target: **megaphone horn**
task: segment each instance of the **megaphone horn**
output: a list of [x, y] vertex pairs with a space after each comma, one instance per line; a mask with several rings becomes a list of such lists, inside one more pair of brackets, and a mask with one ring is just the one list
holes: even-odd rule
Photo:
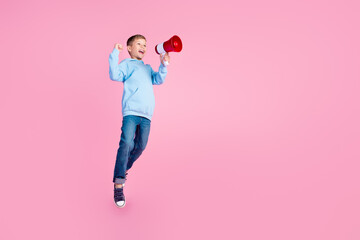
[[156, 45], [155, 50], [157, 54], [163, 54], [167, 52], [180, 52], [182, 49], [182, 42], [180, 38], [176, 35], [175, 35], [172, 37], [167, 41]]

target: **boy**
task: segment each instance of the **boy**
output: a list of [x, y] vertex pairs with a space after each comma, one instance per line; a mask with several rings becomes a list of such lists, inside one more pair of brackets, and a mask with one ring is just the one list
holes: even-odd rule
[[159, 85], [164, 82], [167, 72], [165, 61], [169, 62], [170, 58], [168, 52], [162, 57], [160, 54], [160, 59], [161, 63], [158, 72], [153, 71], [150, 65], [144, 63], [142, 60], [146, 52], [146, 40], [144, 36], [138, 34], [130, 37], [127, 42], [127, 48], [130, 58], [125, 59], [118, 64], [119, 59], [118, 56], [123, 49], [121, 44], [116, 43], [112, 52], [109, 57], [109, 72], [111, 80], [123, 82], [124, 86], [122, 101], [122, 113], [123, 117], [121, 131], [122, 129], [121, 137], [117, 154], [113, 177], [114, 187], [114, 198], [115, 204], [119, 207], [125, 207], [125, 197], [123, 191], [123, 187], [125, 184], [127, 172], [145, 149], [150, 131], [150, 126], [155, 104], [155, 99], [152, 85]]

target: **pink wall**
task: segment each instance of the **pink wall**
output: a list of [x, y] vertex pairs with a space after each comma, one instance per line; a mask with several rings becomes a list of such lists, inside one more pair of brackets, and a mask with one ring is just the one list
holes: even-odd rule
[[[359, 55], [359, 4], [355, 1], [229, 1], [15, 1], [5, 0], [0, 3], [0, 48], [1, 170], [0, 239], [126, 239], [153, 240], [208, 239], [285, 240], [350, 240], [360, 239], [360, 191], [359, 180], [360, 138]], [[112, 175], [120, 133], [122, 84], [110, 80], [108, 74], [108, 57], [116, 41], [125, 45], [128, 37], [138, 32], [148, 38], [148, 52], [143, 61], [158, 69], [158, 57], [153, 50], [155, 45], [177, 34], [182, 38], [184, 46], [182, 53], [172, 53], [165, 85], [155, 87], [156, 105], [148, 147], [131, 170], [125, 191], [128, 205], [123, 209], [116, 208], [113, 202]], [[124, 51], [119, 58], [129, 57]]]

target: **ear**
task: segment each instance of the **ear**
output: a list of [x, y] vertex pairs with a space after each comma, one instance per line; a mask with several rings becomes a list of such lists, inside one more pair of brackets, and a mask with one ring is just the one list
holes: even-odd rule
[[127, 46], [127, 49], [130, 53], [131, 51], [131, 46]]

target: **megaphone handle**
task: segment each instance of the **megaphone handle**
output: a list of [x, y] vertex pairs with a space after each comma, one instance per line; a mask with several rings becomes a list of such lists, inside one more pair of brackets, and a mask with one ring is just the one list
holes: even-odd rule
[[[166, 60], [164, 63], [165, 66], [168, 66], [169, 64], [168, 60], [167, 62]], [[161, 53], [162, 60], [163, 60], [165, 53]]]

